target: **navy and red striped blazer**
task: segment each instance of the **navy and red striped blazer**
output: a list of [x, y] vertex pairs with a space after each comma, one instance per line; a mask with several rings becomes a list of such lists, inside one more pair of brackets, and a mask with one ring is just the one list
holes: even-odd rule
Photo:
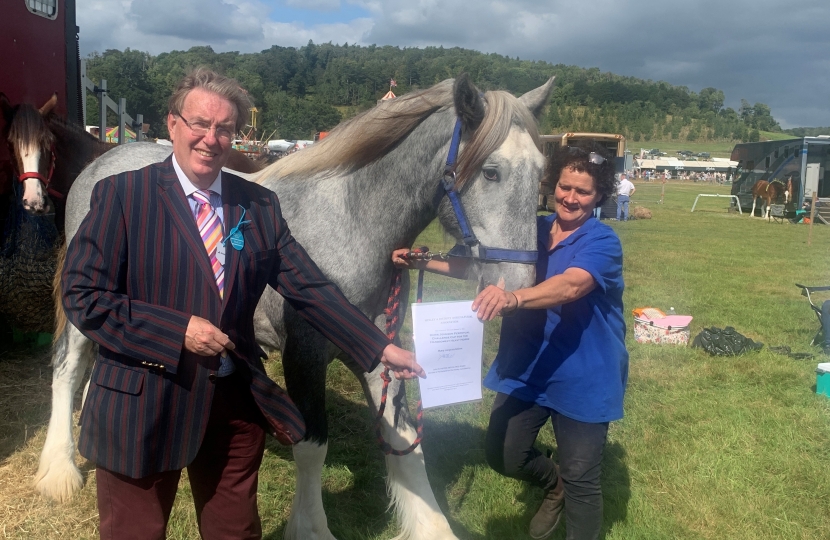
[[92, 191], [91, 208], [69, 245], [62, 277], [64, 310], [72, 324], [100, 346], [81, 418], [80, 454], [99, 466], [137, 479], [158, 472], [184, 468], [194, 459], [203, 438], [213, 399], [218, 357], [202, 357], [182, 349], [186, 329], [192, 314], [206, 319], [226, 333], [237, 348], [230, 353], [240, 373], [250, 382], [251, 392], [275, 435], [284, 445], [300, 441], [306, 432], [302, 416], [285, 392], [266, 376], [262, 361], [263, 353], [254, 340], [253, 310], [267, 285], [274, 287], [304, 319], [367, 370], [373, 369], [389, 340], [324, 275], [291, 235], [273, 192], [228, 173], [221, 174], [225, 233], [239, 222], [243, 207], [249, 224], [242, 227], [244, 246], [240, 252], [227, 245], [224, 300], [220, 296], [196, 224], [170, 158], [163, 162], [101, 180]]

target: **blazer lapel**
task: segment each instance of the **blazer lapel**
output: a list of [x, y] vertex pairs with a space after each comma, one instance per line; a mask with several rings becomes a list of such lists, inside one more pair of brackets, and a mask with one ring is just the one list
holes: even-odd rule
[[[222, 176], [222, 191], [224, 222], [224, 237], [226, 241], [225, 281], [223, 299], [223, 310], [236, 283], [237, 270], [241, 256], [241, 252], [233, 247], [229, 239], [230, 232], [239, 222], [242, 215], [240, 204], [244, 204], [236, 198], [241, 190], [233, 186], [238, 180], [228, 173], [223, 171]], [[241, 227], [240, 232], [244, 235], [245, 227]]]
[[159, 193], [165, 209], [172, 219], [193, 254], [194, 258], [205, 277], [210, 282], [218, 297], [219, 292], [205, 247], [197, 228], [193, 215], [172, 163], [172, 154], [166, 160], [157, 166], [159, 171], [158, 177]]

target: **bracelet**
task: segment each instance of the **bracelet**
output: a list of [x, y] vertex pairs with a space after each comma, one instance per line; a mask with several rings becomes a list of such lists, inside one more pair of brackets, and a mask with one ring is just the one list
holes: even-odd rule
[[511, 316], [515, 314], [519, 307], [519, 303], [518, 298], [515, 294], [515, 293], [511, 291], [506, 291], [513, 295], [515, 300], [516, 300], [516, 305], [514, 308], [507, 310], [502, 310], [501, 313], [502, 316]]

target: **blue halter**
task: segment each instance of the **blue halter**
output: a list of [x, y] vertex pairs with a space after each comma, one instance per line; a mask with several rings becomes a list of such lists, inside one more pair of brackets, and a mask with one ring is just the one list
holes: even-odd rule
[[456, 244], [446, 255], [456, 257], [474, 258], [486, 262], [503, 262], [527, 264], [535, 264], [539, 253], [535, 250], [520, 250], [488, 247], [481, 244], [470, 227], [459, 195], [455, 187], [456, 183], [456, 161], [460, 143], [462, 127], [461, 119], [457, 118], [446, 163], [441, 181], [443, 189], [451, 204], [462, 234], [463, 244]]

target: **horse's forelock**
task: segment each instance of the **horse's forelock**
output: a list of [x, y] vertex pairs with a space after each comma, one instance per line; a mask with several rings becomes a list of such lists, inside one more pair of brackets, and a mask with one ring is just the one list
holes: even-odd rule
[[462, 150], [458, 158], [457, 177], [457, 186], [462, 187], [466, 181], [471, 179], [483, 164], [486, 159], [502, 145], [507, 137], [512, 126], [516, 125], [527, 131], [535, 143], [539, 147], [539, 136], [536, 121], [531, 112], [513, 95], [504, 91], [489, 91], [483, 96], [486, 103], [484, 119]]
[[48, 129], [44, 120], [39, 111], [32, 106], [27, 104], [20, 104], [17, 109], [9, 129], [8, 140], [15, 147], [16, 151], [25, 148], [49, 148], [54, 144], [55, 138], [51, 131]]

